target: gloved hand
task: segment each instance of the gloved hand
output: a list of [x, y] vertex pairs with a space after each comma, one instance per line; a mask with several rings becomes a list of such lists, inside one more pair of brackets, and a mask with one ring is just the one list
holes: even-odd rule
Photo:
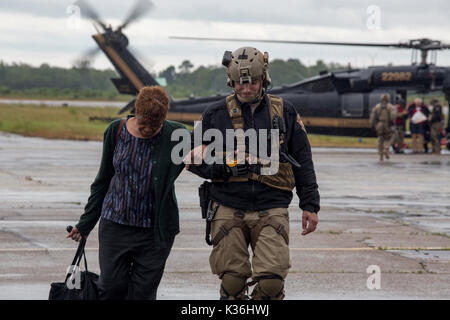
[[246, 163], [236, 164], [231, 166], [228, 164], [227, 164], [224, 166], [225, 172], [227, 175], [228, 176], [243, 176], [248, 174], [249, 172], [249, 165], [245, 162]]
[[262, 165], [260, 164], [249, 164], [248, 166], [248, 170], [251, 172], [256, 174], [259, 175], [261, 174], [261, 169]]

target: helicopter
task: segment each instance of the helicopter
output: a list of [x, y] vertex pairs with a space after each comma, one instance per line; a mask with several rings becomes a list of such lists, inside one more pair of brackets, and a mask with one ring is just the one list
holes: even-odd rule
[[[419, 93], [426, 93], [439, 91], [444, 93], [447, 100], [450, 100], [450, 67], [440, 67], [436, 65], [436, 50], [450, 49], [450, 45], [440, 41], [425, 38], [396, 43], [321, 42], [223, 38], [207, 38], [171, 36], [172, 39], [203, 41], [280, 43], [293, 44], [355, 46], [386, 47], [408, 49], [413, 49], [411, 65], [370, 67], [363, 69], [352, 69], [330, 72], [324, 70], [318, 75], [292, 84], [269, 88], [268, 93], [275, 94], [293, 103], [300, 115], [309, 133], [363, 137], [374, 137], [375, 133], [369, 122], [371, 109], [379, 102], [381, 94], [385, 93], [389, 94], [393, 102], [402, 99], [406, 100], [408, 92], [413, 90]], [[143, 86], [160, 85], [141, 64], [128, 49], [129, 40], [122, 31], [125, 27], [151, 9], [153, 4], [146, 0], [139, 0], [124, 22], [115, 29], [105, 24], [91, 7], [84, 0], [76, 1], [83, 13], [101, 28], [93, 37], [99, 48], [108, 58], [121, 78], [110, 79], [121, 94], [136, 95]], [[220, 94], [210, 97], [181, 99], [177, 100], [172, 98], [168, 119], [190, 124], [201, 119], [201, 115], [208, 105], [218, 100], [225, 99], [226, 95]], [[135, 99], [131, 99], [118, 113], [134, 112]], [[416, 57], [420, 52], [420, 62]]]

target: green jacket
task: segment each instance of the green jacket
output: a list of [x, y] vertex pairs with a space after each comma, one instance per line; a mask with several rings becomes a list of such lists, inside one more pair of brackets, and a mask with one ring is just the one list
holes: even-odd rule
[[[152, 167], [152, 180], [153, 184], [152, 205], [152, 218], [153, 230], [155, 237], [156, 246], [161, 247], [165, 247], [168, 239], [179, 233], [179, 213], [175, 191], [174, 182], [184, 168], [184, 164], [176, 165], [171, 161], [171, 150], [179, 141], [171, 141], [171, 135], [174, 130], [182, 128], [187, 130], [182, 124], [172, 121], [166, 120], [161, 131], [161, 136], [152, 147], [152, 151], [151, 158], [153, 162]], [[108, 191], [110, 182], [115, 172], [113, 164], [113, 158], [115, 146], [116, 134], [118, 130], [120, 119], [110, 123], [104, 134], [103, 150], [101, 164], [97, 175], [91, 186], [91, 192], [84, 210], [76, 227], [83, 236], [88, 236], [100, 218], [104, 199]]]

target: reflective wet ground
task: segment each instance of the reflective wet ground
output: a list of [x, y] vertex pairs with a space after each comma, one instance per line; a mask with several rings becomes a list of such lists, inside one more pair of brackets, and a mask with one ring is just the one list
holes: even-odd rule
[[[375, 150], [341, 149], [320, 149], [312, 149], [320, 189], [322, 207], [317, 231], [305, 237], [300, 236], [301, 225], [298, 201], [295, 197], [290, 209], [291, 270], [286, 280], [286, 299], [450, 299], [450, 164], [450, 155], [392, 155], [390, 160], [380, 163]], [[66, 238], [65, 225], [75, 224], [88, 198], [90, 184], [96, 175], [101, 155], [101, 143], [28, 138], [0, 133], [0, 299], [47, 299], [50, 282], [63, 280], [65, 271], [75, 252], [76, 244]], [[197, 188], [202, 179], [184, 171], [175, 185], [180, 209], [181, 233], [177, 236], [158, 294], [158, 299], [218, 299], [219, 280], [210, 272], [208, 260], [210, 248], [204, 242], [204, 223], [200, 218]], [[90, 270], [99, 273], [97, 227], [89, 236], [87, 253]], [[372, 265], [380, 266], [381, 273], [381, 289], [368, 290], [366, 283], [368, 277], [367, 268]]]
[[412, 154], [402, 155], [391, 155], [391, 159], [379, 162], [375, 150], [358, 151], [354, 149], [350, 151], [341, 150], [337, 152], [329, 149], [317, 149], [312, 151], [316, 160], [316, 169], [322, 196], [322, 205], [335, 206], [366, 215], [399, 221], [421, 227], [431, 232], [450, 234], [450, 154], [446, 153], [441, 155], [416, 155]]
[[0, 99], [0, 104], [10, 104], [14, 105], [21, 104], [33, 105], [42, 106], [42, 105], [54, 107], [68, 106], [73, 107], [110, 107], [121, 108], [125, 106], [127, 102], [121, 101], [123, 102], [117, 101], [97, 101], [75, 100], [47, 100], [25, 99]]

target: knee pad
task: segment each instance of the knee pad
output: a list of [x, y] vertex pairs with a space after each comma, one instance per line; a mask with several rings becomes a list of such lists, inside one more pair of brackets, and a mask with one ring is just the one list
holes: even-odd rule
[[242, 277], [237, 276], [227, 273], [225, 273], [222, 277], [221, 289], [220, 292], [221, 300], [247, 300], [246, 292], [247, 286], [247, 282], [246, 284], [247, 279]]
[[284, 297], [284, 282], [282, 278], [278, 276], [270, 276], [259, 279], [252, 293], [252, 300], [282, 300]]

